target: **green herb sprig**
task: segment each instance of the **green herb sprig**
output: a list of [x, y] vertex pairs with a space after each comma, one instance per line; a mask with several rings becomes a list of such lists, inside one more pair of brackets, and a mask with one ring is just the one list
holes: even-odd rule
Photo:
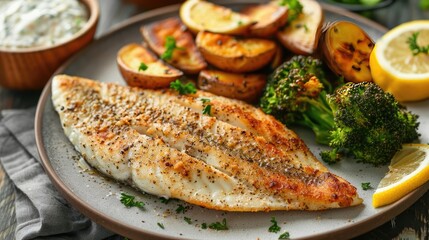
[[278, 240], [289, 240], [290, 239], [290, 235], [289, 232], [285, 232], [279, 236]]
[[202, 113], [207, 115], [211, 116], [211, 110], [210, 99], [208, 99], [202, 98], [201, 100], [203, 104], [203, 108], [204, 107], [202, 111]]
[[372, 186], [370, 184], [372, 183], [368, 182], [365, 182], [361, 183], [361, 185], [362, 189], [366, 191], [367, 190], [372, 189]]
[[208, 228], [216, 230], [227, 230], [229, 229], [227, 225], [226, 219], [224, 217], [222, 221], [223, 222], [215, 222], [208, 225]]
[[141, 62], [139, 67], [138, 70], [139, 71], [143, 71], [147, 70], [148, 67], [145, 63]]
[[287, 24], [289, 24], [293, 21], [296, 20], [303, 11], [303, 6], [300, 2], [299, 0], [281, 0], [279, 3], [279, 5], [288, 7], [288, 15]]
[[204, 104], [208, 103], [209, 101], [210, 103], [210, 99], [204, 98], [200, 99], [200, 101]]
[[278, 233], [281, 229], [280, 225], [279, 227], [275, 218], [276, 217], [272, 217], [270, 221], [272, 224], [269, 228], [268, 230], [269, 232]]
[[183, 214], [187, 212], [189, 210], [189, 206], [184, 206], [180, 204], [179, 204], [175, 211], [179, 214], [179, 213], [183, 213]]
[[120, 202], [126, 206], [127, 208], [134, 207], [143, 208], [145, 204], [143, 202], [139, 201], [135, 201], [135, 196], [130, 195], [123, 193], [121, 193], [121, 195]]
[[222, 221], [222, 223], [218, 222], [215, 222], [208, 225], [207, 223], [202, 223], [201, 227], [203, 228], [201, 229], [206, 229], [208, 228], [216, 230], [227, 230], [229, 229], [227, 225], [227, 223], [225, 217]]
[[189, 83], [185, 84], [180, 81], [178, 79], [170, 83], [170, 89], [176, 90], [181, 95], [189, 94], [193, 94], [196, 93], [196, 88], [194, 84], [193, 83]]
[[161, 229], [165, 229], [164, 225], [162, 223], [158, 222], [157, 224]]
[[184, 219], [188, 224], [192, 224], [192, 222], [191, 218], [187, 217], [184, 217]]
[[408, 45], [409, 43], [409, 47], [413, 54], [415, 56], [421, 53], [425, 54], [429, 54], [429, 45], [425, 46], [419, 46], [417, 42], [417, 39], [420, 33], [421, 32], [414, 32], [407, 40]]
[[168, 204], [172, 199], [173, 198], [168, 198], [160, 197], [160, 199], [161, 203]]
[[202, 112], [204, 114], [211, 116], [211, 105], [205, 105]]
[[161, 59], [166, 60], [171, 60], [173, 55], [173, 51], [177, 49], [178, 50], [184, 50], [184, 48], [178, 47], [176, 44], [176, 40], [171, 36], [167, 36], [165, 42], [165, 49], [164, 53], [160, 56]]

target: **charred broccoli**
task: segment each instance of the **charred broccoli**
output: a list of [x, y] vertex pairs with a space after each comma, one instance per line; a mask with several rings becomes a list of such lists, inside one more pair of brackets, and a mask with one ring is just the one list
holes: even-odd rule
[[331, 150], [322, 152], [321, 156], [324, 161], [331, 163], [339, 161], [342, 156], [349, 155], [363, 162], [378, 165], [388, 163], [396, 152], [405, 143], [411, 142], [418, 138], [417, 128], [418, 128], [417, 116], [407, 111], [405, 107], [398, 103], [392, 95], [383, 91], [379, 86], [371, 82], [342, 84], [338, 88], [326, 79], [324, 66], [321, 61], [310, 57], [296, 56], [278, 68], [270, 77], [260, 103], [261, 108], [266, 112], [275, 116], [286, 124], [297, 124], [312, 129], [315, 134], [317, 142], [323, 144], [331, 146]]
[[260, 102], [260, 106], [264, 112], [273, 115], [286, 124], [299, 124], [311, 128], [316, 135], [317, 142], [324, 144], [330, 144], [329, 131], [333, 129], [333, 116], [326, 100], [326, 95], [332, 93], [336, 86], [327, 80], [325, 73], [327, 70], [321, 61], [312, 57], [298, 56], [294, 56], [293, 58], [277, 68], [269, 78], [264, 92]]

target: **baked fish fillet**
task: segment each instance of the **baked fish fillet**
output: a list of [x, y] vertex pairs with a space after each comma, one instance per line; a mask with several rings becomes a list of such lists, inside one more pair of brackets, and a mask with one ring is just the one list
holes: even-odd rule
[[[299, 137], [272, 117], [256, 108], [241, 102], [199, 91], [192, 95], [181, 95], [169, 90], [160, 91], [146, 90], [98, 82], [76, 77], [57, 75], [52, 81], [52, 98], [54, 106], [60, 117], [64, 132], [88, 163], [106, 175], [120, 181], [129, 183], [145, 192], [168, 198], [176, 198], [194, 204], [213, 209], [233, 211], [310, 210], [317, 210], [353, 206], [361, 203], [355, 187], [345, 180], [329, 172], [314, 156]], [[204, 107], [208, 104], [212, 105], [210, 115], [202, 114]]]

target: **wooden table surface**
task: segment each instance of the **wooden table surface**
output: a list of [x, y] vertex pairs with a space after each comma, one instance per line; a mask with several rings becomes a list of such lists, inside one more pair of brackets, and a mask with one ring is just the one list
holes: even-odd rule
[[[356, 238], [357, 239], [429, 239], [429, 192], [426, 192], [418, 201], [399, 215], [371, 231]], [[393, 4], [385, 8], [371, 11], [361, 12], [360, 14], [373, 20], [389, 28], [393, 28], [401, 23], [417, 19], [429, 19], [429, 11], [423, 11], [418, 6], [419, 0], [396, 0]], [[128, 2], [119, 0], [104, 0], [100, 1], [101, 15], [96, 36], [99, 37], [113, 26], [129, 17], [145, 11], [140, 7], [138, 7]], [[16, 91], [5, 89], [0, 86], [0, 111], [4, 109], [22, 109], [36, 106], [41, 91]], [[5, 193], [10, 193], [10, 184], [0, 164], [0, 209], [11, 204], [14, 198]], [[4, 223], [14, 223], [8, 219], [4, 219], [5, 213], [0, 211], [0, 239], [5, 239], [8, 233], [13, 232], [15, 226], [4, 226]]]

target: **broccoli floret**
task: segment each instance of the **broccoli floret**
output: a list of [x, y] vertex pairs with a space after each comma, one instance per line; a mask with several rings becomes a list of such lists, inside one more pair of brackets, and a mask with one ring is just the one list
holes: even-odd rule
[[321, 61], [310, 57], [297, 56], [280, 66], [270, 77], [260, 103], [261, 108], [266, 112], [275, 116], [287, 125], [296, 124], [312, 129], [315, 134], [317, 143], [332, 146], [331, 150], [322, 152], [321, 156], [324, 161], [331, 163], [339, 161], [342, 156], [349, 155], [363, 162], [378, 165], [388, 163], [396, 152], [400, 149], [403, 143], [412, 142], [420, 136], [417, 132], [418, 125], [417, 116], [406, 110], [404, 106], [397, 102], [392, 94], [384, 92], [377, 84], [367, 82], [342, 84], [335, 90], [337, 85], [328, 81], [325, 75], [326, 70]]
[[333, 94], [327, 96], [327, 101], [333, 113], [335, 126], [331, 133], [331, 140], [329, 145], [334, 148], [330, 151], [322, 152], [322, 159], [328, 162], [337, 161], [340, 156], [344, 154], [350, 154], [361, 161], [378, 165], [388, 163], [399, 148], [400, 149], [403, 143], [408, 143], [413, 141], [419, 137], [417, 130], [419, 124], [417, 120], [418, 116], [406, 110], [406, 108], [395, 100], [394, 96], [385, 92], [376, 84], [369, 82], [364, 82], [360, 83], [348, 83], [341, 87]]
[[287, 125], [293, 124], [297, 124], [312, 128], [316, 136], [317, 142], [328, 145], [330, 141], [328, 132], [334, 128], [333, 116], [326, 101], [326, 95], [332, 93], [338, 82], [334, 84], [328, 81], [325, 74], [328, 70], [323, 64], [321, 60], [303, 56], [295, 56], [277, 68], [269, 78], [263, 95], [260, 101], [260, 106], [264, 112], [275, 116]]

